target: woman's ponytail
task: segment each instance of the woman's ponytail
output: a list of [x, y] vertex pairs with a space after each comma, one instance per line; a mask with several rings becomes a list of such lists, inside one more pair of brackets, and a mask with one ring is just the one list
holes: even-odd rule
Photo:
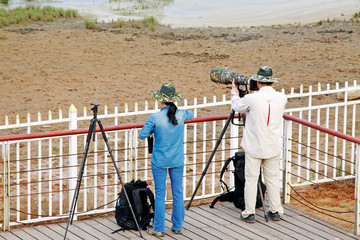
[[168, 111], [167, 115], [170, 121], [173, 125], [178, 125], [177, 119], [176, 119], [175, 115], [177, 108], [177, 106], [172, 102], [165, 102], [166, 105], [170, 107]]

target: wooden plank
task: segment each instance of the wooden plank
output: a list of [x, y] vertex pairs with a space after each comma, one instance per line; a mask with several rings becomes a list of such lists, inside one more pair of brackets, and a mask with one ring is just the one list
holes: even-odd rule
[[[278, 223], [282, 221], [276, 222], [275, 222], [270, 219], [269, 218], [269, 222], [266, 222], [266, 220], [264, 216], [264, 212], [262, 208], [258, 209], [256, 209], [256, 219], [258, 223], [262, 225], [262, 228], [265, 228], [267, 232], [271, 233], [273, 235], [277, 238], [286, 239], [299, 239], [297, 238], [302, 236], [301, 235], [299, 236], [293, 232], [293, 231], [281, 224]], [[232, 209], [238, 213], [239, 213], [240, 216], [241, 210], [237, 208], [230, 205], [226, 205], [231, 209]], [[319, 237], [314, 238], [319, 240]], [[312, 239], [308, 237], [307, 237], [307, 239]]]
[[32, 240], [37, 238], [34, 238], [34, 237], [30, 235], [26, 232], [21, 229], [17, 229], [13, 231], [12, 232], [12, 233], [21, 239]]
[[314, 217], [298, 209], [292, 208], [289, 205], [286, 210], [287, 210], [289, 218], [293, 221], [297, 221], [302, 224], [309, 226], [309, 228], [314, 229], [313, 231], [319, 235], [320, 235], [328, 239], [337, 238], [344, 239], [360, 239], [355, 235], [353, 234], [349, 231], [344, 229], [340, 230], [340, 227], [336, 226]]
[[[110, 233], [120, 228], [120, 226], [111, 219], [107, 218], [103, 218], [99, 219], [93, 219], [96, 221], [100, 223], [109, 228], [110, 232], [109, 230]], [[127, 230], [123, 231], [120, 231], [114, 234], [116, 235], [120, 235], [126, 238], [130, 239], [134, 237], [139, 237], [139, 234], [136, 230], [136, 234], [132, 231], [134, 230]]]
[[192, 218], [185, 216], [184, 223], [184, 228], [187, 229], [193, 233], [206, 239], [220, 239], [215, 236], [203, 230], [203, 229], [207, 226], [203, 224], [199, 222], [198, 222]]
[[226, 238], [230, 238], [239, 239], [239, 233], [238, 233], [234, 231], [230, 228], [226, 227], [224, 222], [219, 216], [212, 214], [209, 213], [205, 211], [200, 208], [196, 208], [194, 212], [198, 215], [194, 215], [194, 218], [198, 219], [198, 220], [204, 222], [202, 223], [209, 222], [205, 224], [209, 225], [208, 226], [213, 228], [223, 233], [223, 237]]
[[96, 226], [91, 226], [87, 224], [83, 221], [76, 221], [75, 225], [79, 228], [95, 237], [96, 238], [103, 240], [110, 240], [115, 239], [111, 237], [100, 231], [96, 228], [97, 224]]
[[[214, 215], [219, 216], [220, 220], [218, 220], [222, 222], [227, 225], [225, 226], [227, 227], [238, 233], [237, 239], [267, 239], [261, 236], [242, 227], [241, 226], [239, 219], [236, 219], [230, 216], [230, 217], [225, 214], [218, 209], [214, 208], [209, 208], [209, 206], [205, 206], [201, 206], [197, 209], [201, 209], [204, 212], [208, 213], [211, 219], [211, 215]], [[202, 214], [204, 213], [200, 212], [198, 213]]]
[[215, 236], [219, 239], [233, 239], [231, 236], [226, 233], [223, 228], [219, 228], [221, 229], [220, 231], [214, 228], [218, 223], [212, 221], [208, 219], [203, 217], [195, 212], [195, 211], [191, 209], [186, 212], [187, 218], [192, 218], [194, 221], [196, 225], [194, 226], [199, 226], [199, 222], [200, 223], [204, 226], [201, 227], [203, 231], [207, 232], [214, 236]]
[[167, 219], [165, 219], [165, 223], [166, 231], [165, 229], [166, 234], [170, 236], [175, 239], [180, 240], [182, 240], [193, 239], [188, 237], [184, 234], [184, 231], [182, 231], [182, 234], [176, 234], [171, 231], [172, 223], [172, 222]]
[[260, 221], [266, 221], [257, 219], [255, 224], [249, 224], [244, 221], [240, 220], [240, 209], [237, 210], [233, 205], [228, 205], [231, 207], [227, 207], [227, 205], [228, 204], [217, 204], [217, 208], [221, 211], [223, 211], [228, 215], [233, 217], [242, 225], [240, 226], [252, 232], [256, 232], [267, 239], [278, 239], [279, 237], [277, 232], [270, 228], [265, 226], [260, 228], [257, 223]]
[[[73, 221], [73, 224], [71, 225], [69, 225], [68, 232], [72, 232], [73, 234], [78, 236], [79, 237], [83, 239], [100, 239], [98, 238], [97, 238], [90, 233], [82, 229], [77, 226], [77, 221]], [[66, 229], [67, 223], [59, 223], [59, 225], [65, 229]]]
[[[65, 228], [61, 226], [58, 224], [50, 224], [52, 225], [47, 225], [45, 226], [62, 236], [61, 238], [58, 239], [63, 239], [65, 234]], [[83, 238], [77, 237], [79, 236], [73, 234], [72, 232], [68, 231], [67, 234], [67, 239], [76, 240], [81, 239]]]
[[63, 236], [49, 228], [44, 225], [40, 225], [42, 226], [35, 226], [35, 230], [36, 229], [52, 239], [59, 239]]
[[22, 239], [13, 234], [14, 233], [12, 232], [16, 230], [11, 230], [12, 231], [8, 231], [4, 232], [0, 231], [0, 235], [3, 239], [12, 240], [17, 240]]
[[38, 231], [33, 227], [31, 228], [22, 228], [23, 232], [24, 231], [36, 239], [48, 240], [52, 240], [52, 238], [51, 238], [39, 231]]
[[[164, 240], [171, 239], [177, 239], [181, 240], [192, 239], [297, 239], [303, 240], [308, 239], [337, 239], [352, 240], [360, 238], [348, 230], [319, 219], [291, 206], [285, 205], [285, 213], [282, 217], [281, 221], [275, 222], [271, 220], [266, 222], [263, 215], [262, 209], [257, 209], [256, 214], [256, 224], [249, 224], [239, 219], [241, 210], [234, 207], [232, 203], [218, 203], [212, 210], [207, 206], [203, 206], [197, 207], [185, 212], [186, 215], [181, 236], [174, 234], [171, 230], [172, 225], [171, 218], [171, 210], [166, 210], [165, 235]], [[83, 239], [99, 239], [103, 240], [116, 239], [140, 239], [138, 231], [132, 230], [121, 231], [111, 235], [112, 231], [119, 229], [114, 217], [107, 217], [80, 221], [76, 221], [70, 226], [67, 235], [68, 239], [74, 240]], [[19, 228], [15, 229], [10, 232], [0, 232], [0, 239], [16, 240], [21, 239], [62, 239], [65, 233], [66, 223], [62, 223], [24, 228]], [[142, 234], [145, 239], [160, 239], [142, 230]]]
[[[183, 235], [191, 239], [197, 239], [201, 240], [202, 239], [207, 239], [201, 236], [196, 234], [189, 229], [187, 227], [188, 224], [184, 222], [182, 233], [182, 235]], [[166, 219], [171, 219], [171, 214], [168, 212], [164, 213], [166, 214]], [[168, 220], [166, 221], [172, 223], [170, 222], [172, 221]]]
[[113, 235], [111, 229], [107, 227], [99, 222], [98, 222], [93, 219], [88, 219], [90, 220], [83, 221], [84, 223], [100, 232], [106, 236], [106, 239], [110, 238], [111, 239], [117, 239], [121, 237], [123, 239], [129, 239], [124, 236], [120, 234], [122, 233], [116, 234], [115, 232]]
[[[126, 231], [122, 231], [116, 232], [127, 237], [130, 239], [139, 239], [140, 237], [140, 235], [138, 231], [136, 230], [124, 230]], [[104, 219], [101, 220], [106, 220], [105, 222], [107, 227], [108, 225], [111, 229], [116, 230], [120, 228], [119, 224], [118, 226], [114, 217], [108, 217]], [[148, 236], [145, 238], [150, 239], [158, 239], [157, 237], [153, 236], [152, 236], [145, 231], [143, 230], [141, 230], [141, 234], [144, 236]]]
[[[297, 225], [292, 223], [292, 222], [287, 221], [286, 215], [284, 215], [280, 221], [279, 221], [275, 223], [285, 228], [286, 228], [288, 232], [287, 234], [288, 234], [300, 240], [314, 240], [325, 239], [320, 236], [316, 235], [315, 236], [313, 232], [307, 230], [303, 227], [300, 226], [302, 225], [297, 226]], [[271, 221], [271, 219], [268, 220]]]
[[[96, 218], [91, 221], [94, 221], [93, 225], [94, 224], [105, 229], [103, 230], [108, 232], [116, 238], [129, 239], [131, 239], [129, 238], [135, 235], [131, 232], [129, 233], [121, 231], [115, 232], [117, 233], [112, 234], [113, 231], [118, 229], [120, 228], [118, 225], [113, 223], [114, 222], [109, 222], [109, 220], [105, 218]], [[115, 224], [116, 229], [114, 227]]]
[[[296, 233], [295, 233], [287, 227], [286, 227], [278, 222], [275, 222], [270, 219], [267, 223], [264, 215], [264, 211], [261, 207], [260, 209], [256, 209], [256, 214], [255, 214], [257, 222], [262, 225], [261, 229], [262, 228], [266, 229], [267, 232], [272, 234], [273, 235], [277, 238], [284, 239], [298, 239], [302, 236]], [[234, 211], [236, 211], [239, 215], [240, 217], [241, 211], [241, 210], [237, 208], [227, 204], [226, 206]], [[317, 236], [313, 239], [322, 239]], [[305, 239], [310, 239], [312, 238], [307, 236]], [[283, 218], [284, 221], [284, 215], [282, 218]]]

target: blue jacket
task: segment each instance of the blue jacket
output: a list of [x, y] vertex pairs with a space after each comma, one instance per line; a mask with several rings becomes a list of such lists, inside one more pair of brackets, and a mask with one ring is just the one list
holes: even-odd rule
[[167, 115], [168, 109], [171, 107], [167, 106], [162, 108], [159, 112], [151, 114], [147, 120], [144, 126], [141, 130], [139, 134], [140, 139], [144, 139], [148, 137], [153, 133], [154, 133], [155, 140], [154, 147], [151, 159], [152, 164], [154, 164], [158, 167], [167, 168], [171, 168], [181, 166], [184, 162], [183, 137], [184, 121], [192, 119], [194, 116], [193, 112], [186, 110], [177, 109], [175, 116], [178, 122], [176, 126], [171, 123]]

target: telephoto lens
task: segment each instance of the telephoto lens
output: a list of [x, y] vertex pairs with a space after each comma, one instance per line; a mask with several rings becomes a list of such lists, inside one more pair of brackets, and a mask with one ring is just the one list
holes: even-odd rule
[[216, 67], [212, 69], [210, 73], [210, 79], [214, 82], [227, 85], [228, 84], [232, 84], [232, 80], [235, 79], [235, 83], [238, 85], [248, 85], [250, 81], [250, 79], [249, 78], [245, 76], [234, 72], [227, 68], [220, 67]]

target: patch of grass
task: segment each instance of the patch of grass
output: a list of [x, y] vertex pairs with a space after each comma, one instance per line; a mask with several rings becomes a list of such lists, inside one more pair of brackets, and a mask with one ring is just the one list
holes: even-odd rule
[[0, 3], [4, 4], [8, 4], [9, 1], [7, 0], [0, 0]]
[[85, 25], [86, 29], [96, 29], [98, 27], [97, 20], [85, 20]]
[[152, 30], [156, 29], [155, 28], [155, 24], [156, 26], [157, 22], [155, 18], [151, 16], [152, 17], [145, 18], [143, 21], [144, 24]]
[[158, 23], [155, 18], [151, 16], [152, 17], [145, 18], [142, 20], [131, 20], [127, 21], [121, 20], [117, 20], [117, 21], [113, 23], [113, 27], [118, 28], [122, 28], [128, 25], [129, 26], [134, 27], [132, 28], [142, 29], [146, 27], [147, 27], [152, 30], [155, 30], [155, 27]]
[[354, 209], [354, 206], [349, 205], [345, 204], [343, 204], [338, 207], [343, 208], [345, 208], [351, 211], [354, 211], [355, 207]]
[[65, 10], [61, 8], [56, 8], [48, 6], [43, 7], [35, 6], [31, 5], [24, 8], [22, 7], [18, 7], [14, 9], [6, 10], [2, 8], [0, 10], [0, 27], [8, 26], [14, 24], [19, 24], [31, 22], [44, 21], [52, 21], [58, 18], [75, 18], [79, 16], [78, 12], [75, 10]]
[[126, 21], [124, 20], [118, 19], [117, 21], [113, 23], [113, 27], [116, 28], [121, 28], [125, 27], [126, 23]]

